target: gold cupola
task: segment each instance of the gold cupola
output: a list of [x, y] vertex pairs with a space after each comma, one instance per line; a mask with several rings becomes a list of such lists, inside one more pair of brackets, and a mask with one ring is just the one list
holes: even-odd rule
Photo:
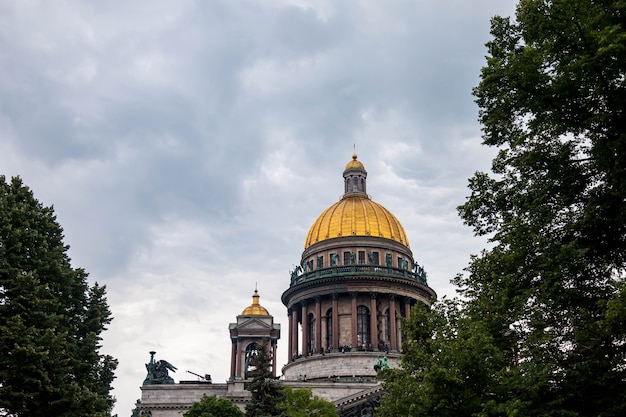
[[242, 316], [257, 315], [269, 316], [269, 311], [259, 304], [259, 300], [260, 296], [259, 297], [258, 292], [256, 288], [252, 297], [252, 304], [243, 310], [241, 314]]
[[359, 161], [357, 159], [357, 155], [356, 153], [352, 155], [352, 160], [347, 163], [345, 170], [347, 171], [352, 169], [356, 169], [365, 171], [364, 165]]
[[341, 200], [328, 208], [320, 214], [309, 230], [305, 243], [305, 249], [316, 243], [335, 238], [357, 236], [378, 237], [393, 240], [409, 248], [408, 238], [404, 229], [396, 217], [383, 206], [373, 201], [366, 193], [366, 184], [367, 172], [355, 153], [343, 172], [344, 182], [344, 194]]

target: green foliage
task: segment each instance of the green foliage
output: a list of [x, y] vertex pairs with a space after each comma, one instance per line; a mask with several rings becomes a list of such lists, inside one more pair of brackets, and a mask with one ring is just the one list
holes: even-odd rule
[[280, 417], [285, 416], [284, 412], [285, 408], [283, 404], [286, 396], [283, 385], [273, 377], [271, 369], [272, 365], [272, 357], [270, 351], [269, 343], [265, 339], [257, 345], [257, 355], [252, 357], [250, 363], [254, 370], [249, 373], [253, 380], [248, 384], [248, 389], [252, 395], [251, 399], [246, 406], [246, 417]]
[[490, 387], [496, 378], [507, 378], [511, 376], [505, 366], [511, 355], [499, 350], [488, 330], [484, 328], [484, 323], [468, 318], [458, 302], [444, 301], [435, 304], [429, 309], [423, 304], [417, 304], [412, 310], [410, 319], [404, 322], [402, 327], [407, 339], [403, 347], [405, 351], [401, 368], [382, 370], [379, 375], [388, 394], [382, 397], [381, 404], [377, 410], [377, 416], [469, 416], [481, 409], [481, 401], [487, 394], [486, 387]]
[[311, 389], [293, 389], [290, 387], [285, 387], [286, 398], [283, 403], [286, 409], [285, 414], [290, 417], [337, 417], [338, 415], [332, 402], [323, 399], [317, 396], [313, 395]]
[[235, 405], [231, 401], [224, 399], [218, 399], [214, 396], [207, 396], [206, 394], [202, 396], [200, 401], [193, 404], [191, 408], [183, 414], [183, 417], [243, 417], [244, 413]]
[[544, 415], [623, 415], [626, 409], [622, 394], [626, 388], [625, 362], [626, 328], [614, 324], [625, 320], [623, 299], [626, 255], [626, 37], [626, 3], [622, 1], [561, 0], [557, 1], [526, 0], [519, 3], [516, 23], [498, 17], [492, 21], [493, 40], [488, 44], [490, 54], [479, 86], [475, 89], [486, 145], [498, 147], [500, 152], [493, 162], [493, 175], [478, 173], [470, 181], [471, 196], [460, 209], [461, 215], [477, 234], [490, 235], [495, 246], [472, 261], [468, 276], [457, 281], [470, 301], [467, 313], [484, 321], [501, 347], [517, 352], [516, 366], [533, 385], [521, 398], [527, 399], [535, 410], [545, 406]]
[[7, 183], [4, 176], [0, 176], [0, 414], [14, 416], [105, 416], [110, 414], [114, 401], [110, 392], [117, 361], [110, 356], [99, 353], [102, 332], [112, 319], [105, 297], [105, 288], [96, 284], [90, 288], [85, 270], [72, 268], [67, 253], [68, 247], [63, 244], [62, 230], [57, 222], [51, 207], [43, 207], [18, 177]]
[[382, 400], [381, 415], [434, 416], [620, 416], [626, 413], [626, 264], [626, 4], [624, 0], [520, 0], [515, 21], [499, 17], [492, 19], [492, 39], [487, 45], [489, 53], [479, 86], [474, 91], [480, 110], [484, 144], [499, 149], [490, 173], [477, 173], [468, 181], [471, 194], [459, 210], [461, 217], [478, 234], [490, 237], [491, 248], [472, 258], [467, 275], [456, 277], [463, 302], [435, 304], [431, 315], [416, 313], [405, 326], [410, 341], [402, 368], [383, 373], [390, 395]]

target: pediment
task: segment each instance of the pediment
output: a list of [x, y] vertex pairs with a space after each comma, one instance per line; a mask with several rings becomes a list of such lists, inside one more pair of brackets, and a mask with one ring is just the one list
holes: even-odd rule
[[251, 318], [239, 323], [236, 328], [239, 330], [271, 330], [272, 326], [271, 322], [265, 321], [255, 318]]

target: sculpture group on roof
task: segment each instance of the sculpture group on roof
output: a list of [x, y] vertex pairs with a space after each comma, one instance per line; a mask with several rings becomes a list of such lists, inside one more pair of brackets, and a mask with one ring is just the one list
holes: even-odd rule
[[174, 372], [178, 369], [170, 363], [164, 360], [154, 361], [155, 350], [150, 352], [151, 357], [149, 363], [145, 365], [147, 370], [147, 375], [143, 383], [144, 385], [159, 384], [174, 384], [174, 379], [168, 375], [168, 369]]

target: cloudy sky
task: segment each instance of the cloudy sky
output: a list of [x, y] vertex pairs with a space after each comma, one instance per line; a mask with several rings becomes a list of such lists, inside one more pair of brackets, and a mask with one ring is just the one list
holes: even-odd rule
[[299, 261], [308, 228], [322, 211], [342, 196], [342, 171], [355, 149], [367, 170], [370, 196], [397, 216], [406, 229], [415, 258], [427, 268], [430, 285], [441, 295], [455, 295], [449, 282], [485, 244], [457, 217], [456, 208], [467, 196], [467, 179], [477, 170], [488, 170], [493, 151], [482, 146], [471, 88], [477, 84], [484, 59], [490, 16], [513, 14], [514, 0], [392, 0], [388, 1], [282, 0], [70, 1], [0, 0], [0, 175], [21, 176], [42, 203], [53, 206], [64, 230], [73, 266], [86, 268], [92, 280], [106, 285], [114, 321], [105, 335], [103, 351], [120, 359], [114, 393], [120, 417], [128, 415], [140, 393], [150, 349], [179, 368], [175, 380], [195, 379], [185, 371], [211, 374], [217, 383], [228, 379], [230, 355], [228, 325], [249, 304], [256, 285], [263, 304], [283, 326], [280, 363], [286, 362], [287, 316], [279, 297], [289, 284], [289, 271]]

